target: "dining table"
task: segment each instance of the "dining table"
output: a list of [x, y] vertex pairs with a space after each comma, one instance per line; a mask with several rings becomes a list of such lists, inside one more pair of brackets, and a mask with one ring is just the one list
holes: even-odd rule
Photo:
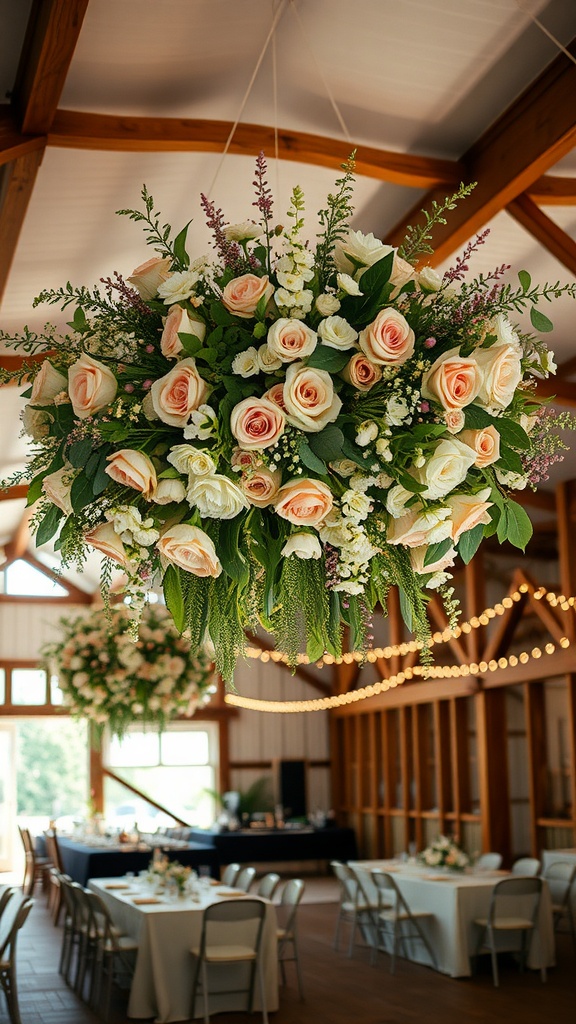
[[[496, 883], [510, 874], [505, 871], [459, 872], [434, 869], [418, 863], [406, 863], [388, 860], [370, 860], [366, 861], [350, 861], [349, 866], [354, 870], [367, 897], [377, 905], [378, 893], [371, 876], [372, 869], [390, 873], [411, 911], [425, 911], [428, 915], [418, 920], [435, 954], [437, 962], [433, 965], [423, 942], [407, 938], [404, 945], [411, 960], [430, 966], [436, 966], [438, 971], [453, 977], [466, 977], [472, 975], [472, 959], [475, 955], [480, 932], [476, 920], [487, 916], [492, 892]], [[527, 963], [531, 969], [553, 966], [555, 951], [552, 906], [549, 889], [544, 881], [539, 907], [538, 920], [530, 941]], [[506, 936], [498, 936], [498, 949], [515, 948], [506, 945]], [[372, 944], [374, 938], [369, 929], [364, 929], [365, 938]]]
[[[120, 931], [139, 942], [127, 1013], [129, 1018], [153, 1018], [160, 1024], [190, 1019], [192, 998], [193, 962], [190, 949], [200, 943], [204, 909], [213, 903], [230, 898], [247, 898], [245, 893], [202, 879], [194, 893], [181, 898], [163, 891], [158, 892], [143, 878], [89, 879], [88, 888], [100, 896]], [[226, 965], [209, 966], [210, 1013], [240, 1011], [246, 1009], [246, 996], [236, 991], [246, 985], [246, 964]], [[263, 978], [268, 1012], [278, 1010], [277, 921], [275, 907], [269, 900], [262, 900], [266, 905], [261, 950]], [[227, 941], [232, 943], [246, 941], [246, 923], [234, 922], [225, 924]], [[195, 1016], [203, 1016], [202, 995], [196, 998]], [[259, 993], [256, 985], [255, 994], [255, 1009], [260, 1008]]]
[[171, 860], [177, 860], [185, 866], [190, 866], [196, 870], [205, 866], [213, 878], [219, 879], [220, 859], [216, 849], [199, 843], [191, 842], [177, 842], [163, 839], [157, 843], [136, 842], [126, 843], [94, 837], [78, 838], [69, 838], [58, 835], [58, 844], [64, 872], [81, 885], [85, 886], [89, 878], [107, 877], [123, 875], [128, 871], [136, 873], [147, 868], [154, 854], [154, 850], [158, 849]]

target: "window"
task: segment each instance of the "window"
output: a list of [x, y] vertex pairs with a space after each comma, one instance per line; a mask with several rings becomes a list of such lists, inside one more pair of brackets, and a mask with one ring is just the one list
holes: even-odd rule
[[66, 589], [39, 570], [25, 561], [17, 559], [4, 570], [4, 591], [5, 595], [22, 596], [55, 597], [68, 597]]
[[208, 827], [216, 816], [214, 796], [216, 785], [218, 761], [218, 728], [216, 723], [197, 723], [173, 723], [161, 734], [134, 726], [121, 741], [115, 737], [110, 740], [104, 753], [105, 765], [117, 776], [166, 809], [168, 815], [156, 809], [143, 798], [128, 789], [115, 779], [105, 777], [105, 818], [112, 826], [130, 828], [136, 823], [141, 831], [153, 831], [162, 826], [172, 824], [171, 815], [189, 824]]
[[13, 705], [33, 706], [44, 705], [46, 701], [47, 680], [45, 671], [41, 669], [23, 668], [13, 668], [11, 674], [11, 693]]

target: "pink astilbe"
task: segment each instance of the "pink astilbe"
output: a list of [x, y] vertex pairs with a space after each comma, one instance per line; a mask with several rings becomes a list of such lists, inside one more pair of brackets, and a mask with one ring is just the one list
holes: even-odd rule
[[481, 233], [477, 235], [475, 240], [468, 243], [463, 252], [457, 259], [455, 266], [448, 269], [443, 276], [443, 284], [448, 284], [457, 280], [463, 280], [465, 274], [469, 269], [468, 261], [473, 253], [483, 244], [491, 230], [487, 228]]
[[244, 269], [246, 260], [241, 246], [236, 241], [230, 241], [226, 238], [225, 231], [226, 223], [221, 208], [216, 208], [214, 202], [208, 199], [206, 195], [201, 193], [201, 206], [205, 213], [207, 225], [214, 235], [214, 245], [224, 266], [237, 273]]
[[255, 178], [253, 184], [256, 189], [256, 199], [252, 205], [258, 208], [267, 227], [272, 217], [272, 211], [273, 203], [272, 192], [266, 180], [267, 168], [267, 163], [263, 151], [260, 151], [256, 161]]
[[109, 301], [113, 301], [113, 293], [116, 291], [123, 300], [139, 312], [148, 315], [153, 315], [153, 312], [142, 299], [137, 290], [129, 286], [118, 272], [114, 271], [114, 281], [109, 277], [100, 279], [101, 283], [105, 286], [107, 296]]

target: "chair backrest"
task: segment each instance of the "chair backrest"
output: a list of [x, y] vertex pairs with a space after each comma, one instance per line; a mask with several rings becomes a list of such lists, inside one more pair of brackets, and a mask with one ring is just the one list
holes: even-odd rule
[[487, 852], [478, 857], [474, 865], [474, 869], [481, 871], [498, 870], [502, 863], [502, 856], [500, 853], [492, 852]]
[[24, 924], [34, 903], [33, 899], [29, 897], [21, 900], [12, 918], [11, 925], [2, 935], [0, 942], [0, 962], [4, 965], [14, 963], [17, 936], [20, 929]]
[[221, 879], [222, 884], [232, 887], [235, 883], [240, 870], [240, 864], [236, 863], [232, 863], [227, 866], [222, 874]]
[[305, 882], [301, 879], [291, 879], [284, 884], [281, 896], [280, 908], [286, 908], [280, 910], [280, 918], [284, 920], [282, 926], [287, 933], [293, 932], [295, 926], [297, 910], [303, 895], [305, 887]]
[[259, 883], [257, 891], [257, 895], [262, 898], [268, 899], [272, 899], [280, 881], [280, 875], [274, 872], [270, 872], [263, 876]]
[[397, 886], [391, 874], [374, 868], [371, 872], [371, 877], [378, 893], [378, 909], [382, 910], [386, 909], [397, 915], [401, 911], [410, 916], [410, 910], [408, 904]]
[[369, 908], [377, 906], [379, 898], [378, 892], [372, 879], [370, 869], [359, 866], [351, 866], [352, 873], [356, 880], [358, 886], [357, 903], [363, 902]]
[[517, 860], [513, 865], [511, 870], [513, 875], [536, 876], [540, 874], [540, 861], [536, 858], [525, 857]]
[[113, 921], [108, 908], [99, 895], [89, 890], [84, 890], [84, 902], [88, 917], [88, 931], [90, 936], [99, 938], [102, 942], [105, 949], [115, 951], [119, 948], [118, 939], [119, 932]]
[[21, 838], [25, 853], [32, 852], [33, 848], [31, 837], [29, 830], [25, 827], [18, 825], [19, 834]]
[[242, 924], [242, 945], [251, 946], [256, 955], [259, 952], [267, 904], [261, 900], [254, 898], [240, 899], [220, 900], [206, 908], [203, 915], [202, 932], [200, 946], [200, 957], [204, 956], [206, 946], [219, 945], [228, 945], [234, 941], [231, 937], [232, 930], [236, 924]]
[[553, 903], [558, 906], [567, 907], [570, 901], [572, 887], [576, 888], [576, 863], [559, 861], [549, 864], [545, 872], [544, 877], [549, 887]]
[[234, 883], [234, 887], [247, 893], [256, 874], [256, 868], [249, 866], [243, 868], [238, 874]]
[[359, 887], [358, 881], [352, 869], [347, 865], [338, 861], [333, 861], [329, 863], [334, 874], [340, 883], [341, 889], [341, 902], [349, 901], [355, 904], [357, 899]]
[[75, 925], [77, 916], [76, 903], [72, 889], [73, 882], [70, 876], [62, 873], [58, 872], [58, 877], [67, 914], [73, 926]]
[[0, 896], [0, 920], [8, 903], [17, 892], [17, 888], [13, 886], [10, 886], [5, 888]]
[[47, 854], [50, 859], [59, 872], [63, 873], [64, 870], [56, 832], [56, 829], [49, 829], [44, 831]]
[[534, 876], [517, 876], [500, 880], [493, 888], [488, 917], [489, 924], [496, 918], [510, 916], [518, 916], [518, 909], [512, 907], [512, 901], [516, 899], [523, 899], [527, 897], [532, 897], [531, 909], [526, 909], [526, 902], [522, 909], [521, 916], [526, 918], [531, 917], [532, 923], [536, 923], [542, 887], [542, 878]]

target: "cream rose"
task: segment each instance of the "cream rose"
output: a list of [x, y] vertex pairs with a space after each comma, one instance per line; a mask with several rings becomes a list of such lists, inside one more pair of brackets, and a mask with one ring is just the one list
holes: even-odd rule
[[458, 348], [453, 348], [440, 356], [423, 376], [422, 385], [422, 393], [423, 397], [439, 403], [445, 410], [460, 409], [473, 402], [478, 395], [482, 384], [482, 373], [476, 359], [460, 357]]
[[455, 438], [439, 441], [425, 464], [416, 474], [416, 479], [427, 487], [422, 496], [429, 499], [434, 499], [442, 497], [453, 490], [463, 482], [470, 467], [475, 463], [476, 453], [467, 445]]
[[302, 559], [319, 559], [322, 554], [321, 544], [316, 536], [307, 532], [300, 532], [291, 535], [282, 549], [281, 554], [285, 557], [295, 556]]
[[268, 332], [267, 343], [270, 352], [284, 363], [292, 362], [309, 355], [313, 352], [317, 344], [317, 334], [299, 320], [295, 319], [281, 318], [273, 323]]
[[365, 234], [360, 231], [349, 230], [346, 236], [336, 242], [334, 257], [337, 269], [342, 273], [354, 276], [359, 268], [366, 268], [372, 265], [393, 251], [391, 246], [385, 244], [372, 233]]
[[285, 426], [285, 418], [279, 407], [264, 397], [260, 399], [250, 398], [244, 399], [232, 409], [230, 420], [230, 428], [240, 447], [246, 449], [263, 449], [272, 446], [284, 432]]
[[329, 487], [319, 480], [311, 479], [294, 479], [281, 487], [274, 505], [277, 514], [295, 525], [307, 525], [314, 526], [320, 523], [330, 511], [333, 505], [333, 497]]
[[107, 557], [116, 562], [126, 569], [129, 565], [129, 558], [123, 543], [121, 539], [115, 531], [112, 522], [106, 522], [92, 529], [84, 534], [84, 539], [86, 543], [103, 553]]
[[251, 505], [263, 508], [271, 504], [277, 495], [280, 486], [281, 478], [281, 471], [272, 471], [263, 467], [257, 469], [242, 477], [240, 481], [241, 488]]
[[267, 344], [262, 344], [257, 351], [258, 365], [261, 370], [266, 373], [270, 373], [281, 368], [282, 366], [282, 360], [277, 357], [269, 348]]
[[194, 335], [202, 342], [206, 333], [206, 325], [202, 322], [190, 318], [186, 310], [178, 305], [173, 305], [165, 321], [160, 344], [161, 351], [166, 358], [177, 358], [183, 350], [183, 345], [179, 337], [179, 333]]
[[490, 495], [490, 488], [486, 488], [475, 495], [460, 494], [449, 497], [446, 502], [451, 511], [452, 535], [453, 542], [457, 543], [462, 534], [471, 530], [479, 524], [488, 524], [491, 518], [488, 509], [494, 504], [487, 500]]
[[30, 403], [38, 405], [43, 405], [52, 404], [56, 396], [67, 389], [67, 378], [53, 367], [49, 360], [45, 359], [43, 362], [40, 369], [33, 382], [30, 398]]
[[469, 430], [464, 430], [459, 433], [458, 439], [473, 449], [476, 454], [475, 465], [480, 468], [490, 465], [498, 460], [500, 456], [500, 436], [496, 428], [492, 425], [481, 429]]
[[196, 576], [203, 577], [218, 577], [222, 571], [222, 567], [211, 539], [203, 530], [190, 525], [180, 524], [172, 527], [164, 533], [158, 542], [157, 547], [163, 565], [171, 564], [179, 567]]
[[450, 518], [450, 511], [448, 507], [435, 510], [423, 510], [420, 505], [399, 518], [393, 518], [388, 525], [386, 539], [389, 544], [402, 545], [415, 548], [440, 542], [451, 536], [452, 524]]
[[389, 491], [386, 497], [385, 505], [387, 510], [393, 518], [400, 518], [405, 514], [407, 502], [414, 497], [413, 493], [409, 491], [400, 484], [395, 484]]
[[42, 489], [49, 500], [67, 515], [71, 515], [73, 511], [71, 500], [71, 488], [74, 477], [74, 470], [69, 466], [65, 466], [59, 470], [44, 477], [42, 484]]
[[113, 373], [104, 365], [85, 353], [68, 369], [68, 390], [75, 415], [80, 419], [88, 418], [112, 402], [116, 396], [117, 388], [117, 382]]
[[50, 426], [54, 421], [54, 416], [44, 409], [37, 409], [28, 404], [22, 409], [21, 418], [24, 431], [35, 440], [39, 440], [44, 437], [48, 436], [50, 432]]
[[367, 357], [377, 364], [384, 365], [401, 365], [412, 356], [414, 351], [415, 337], [414, 332], [402, 314], [393, 308], [385, 308], [379, 312], [375, 320], [360, 333], [359, 340], [360, 347]]
[[248, 501], [237, 484], [224, 475], [215, 474], [195, 478], [187, 494], [187, 499], [190, 505], [197, 507], [202, 517], [221, 519], [232, 519], [241, 511], [249, 507]]
[[216, 464], [207, 451], [197, 448], [192, 445], [183, 444], [183, 445], [172, 446], [166, 460], [180, 473], [200, 476], [214, 473], [216, 469]]
[[150, 500], [157, 484], [156, 472], [153, 464], [149, 458], [141, 452], [129, 449], [122, 449], [107, 457], [108, 465], [105, 471], [115, 482], [134, 489], [142, 493], [144, 497]]
[[190, 357], [182, 360], [167, 374], [153, 383], [150, 392], [152, 404], [156, 415], [165, 423], [176, 426], [183, 427], [187, 424], [193, 411], [198, 409], [205, 401], [208, 395], [208, 387], [198, 372], [194, 358]]
[[429, 564], [424, 564], [429, 545], [423, 545], [410, 550], [410, 559], [412, 567], [415, 573], [420, 574], [431, 574], [442, 573], [447, 568], [452, 566], [456, 557], [457, 553], [454, 547], [450, 547], [446, 553], [440, 558]]
[[133, 285], [143, 300], [146, 301], [153, 299], [157, 294], [159, 285], [168, 278], [172, 261], [170, 257], [161, 258], [155, 257], [150, 259], [135, 269], [132, 274], [127, 280]]
[[287, 411], [289, 422], [309, 432], [317, 432], [336, 419], [342, 406], [341, 400], [334, 392], [332, 378], [328, 372], [309, 367], [301, 363], [289, 365], [286, 375], [283, 396]]
[[361, 351], [352, 356], [346, 367], [342, 370], [341, 375], [348, 383], [359, 391], [364, 392], [368, 391], [377, 383], [382, 379], [382, 368], [370, 360]]
[[264, 393], [263, 397], [274, 405], [284, 413], [287, 414], [287, 408], [284, 399], [284, 384], [281, 382], [273, 385], [268, 391]]
[[222, 294], [222, 303], [230, 313], [243, 318], [252, 318], [259, 302], [264, 295], [268, 301], [273, 294], [274, 288], [267, 276], [259, 277], [253, 274], [246, 274], [230, 281], [225, 287]]
[[477, 399], [477, 404], [497, 411], [505, 409], [510, 405], [519, 384], [522, 379], [521, 356], [517, 349], [511, 345], [505, 344], [494, 346], [488, 349], [478, 349], [475, 354], [482, 376], [482, 382]]
[[158, 481], [157, 486], [152, 496], [152, 501], [157, 504], [164, 505], [164, 504], [177, 503], [184, 501], [186, 494], [185, 487], [181, 480], [174, 478], [164, 478]]
[[350, 348], [355, 344], [358, 334], [343, 317], [332, 315], [322, 320], [318, 326], [318, 333], [324, 345], [339, 350], [346, 350]]

